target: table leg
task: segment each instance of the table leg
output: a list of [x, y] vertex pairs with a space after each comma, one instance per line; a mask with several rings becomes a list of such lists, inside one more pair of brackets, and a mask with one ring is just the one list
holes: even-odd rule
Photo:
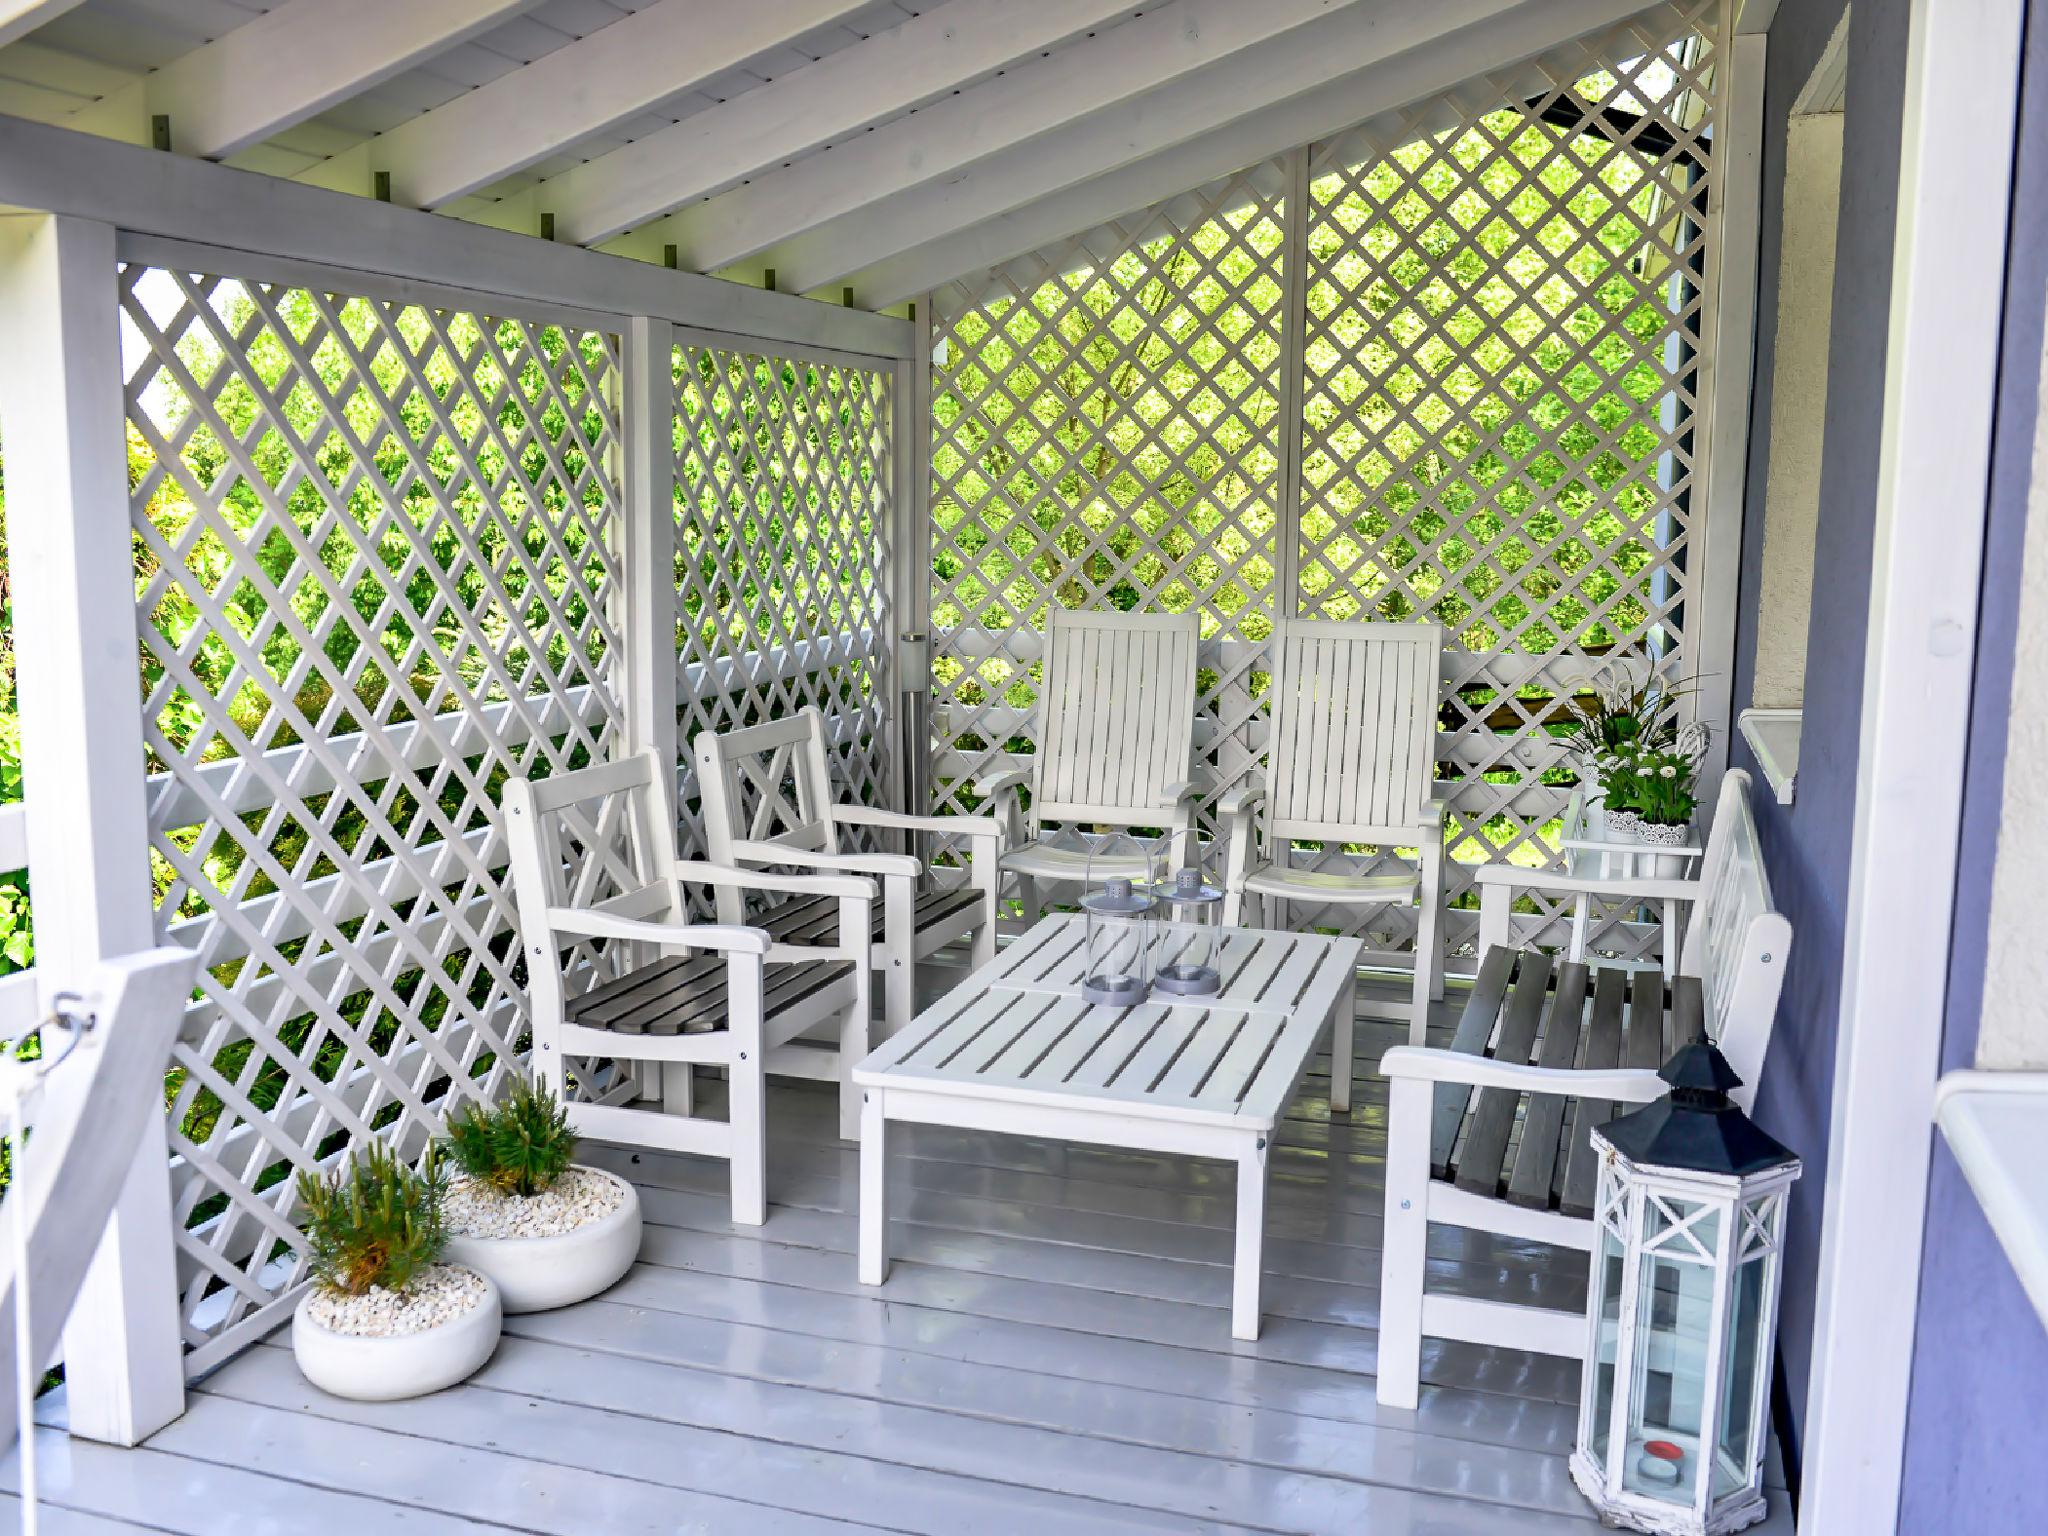
[[862, 1092], [858, 1237], [858, 1277], [861, 1284], [881, 1285], [888, 1274], [885, 1141], [885, 1122], [881, 1091], [869, 1088]]
[[1259, 1337], [1264, 1218], [1266, 1191], [1267, 1139], [1262, 1135], [1252, 1139], [1238, 1157], [1238, 1166], [1232, 1326], [1233, 1339], [1252, 1341]]
[[[1356, 1015], [1356, 971], [1342, 987], [1335, 1009], [1332, 1033], [1332, 1081], [1330, 1106], [1332, 1114], [1348, 1114], [1351, 1104], [1354, 1034]], [[1426, 963], [1418, 953], [1418, 964]], [[1427, 1006], [1419, 1001], [1417, 1007]]]

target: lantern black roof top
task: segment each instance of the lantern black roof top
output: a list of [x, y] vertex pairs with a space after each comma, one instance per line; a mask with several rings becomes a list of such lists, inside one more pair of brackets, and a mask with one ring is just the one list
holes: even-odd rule
[[1677, 1051], [1658, 1073], [1672, 1088], [1667, 1096], [1601, 1125], [1599, 1134], [1637, 1165], [1673, 1168], [1730, 1177], [1743, 1177], [1797, 1161], [1796, 1155], [1755, 1124], [1727, 1095], [1743, 1081], [1715, 1045], [1703, 1037]]

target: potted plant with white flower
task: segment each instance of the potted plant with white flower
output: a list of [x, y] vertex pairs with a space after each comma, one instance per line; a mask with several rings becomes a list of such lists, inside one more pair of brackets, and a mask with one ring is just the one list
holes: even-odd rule
[[634, 1264], [640, 1245], [643, 1219], [633, 1185], [608, 1172], [572, 1161], [579, 1140], [554, 1094], [522, 1077], [496, 1106], [470, 1103], [448, 1119], [443, 1149], [458, 1168], [446, 1200], [450, 1258], [486, 1273], [498, 1284], [506, 1312], [540, 1311], [587, 1299], [614, 1284]]
[[[1601, 760], [1600, 784], [1607, 811], [1609, 833], [1656, 848], [1675, 849], [1686, 846], [1698, 806], [1697, 775], [1705, 743], [1705, 731], [1693, 727], [1679, 734], [1669, 747], [1610, 755]], [[1682, 874], [1683, 860], [1673, 857], [1658, 859], [1651, 875], [1660, 878]]]
[[[1575, 760], [1581, 784], [1590, 799], [1600, 799], [1604, 784], [1642, 753], [1671, 750], [1679, 742], [1678, 705], [1690, 688], [1673, 685], [1650, 669], [1639, 674], [1625, 661], [1610, 661], [1574, 685], [1571, 709], [1574, 724], [1564, 739]], [[1615, 805], [1609, 799], [1606, 805], [1611, 818]]]
[[502, 1314], [497, 1286], [474, 1269], [441, 1261], [447, 1238], [441, 1211], [446, 1179], [431, 1147], [416, 1172], [381, 1142], [372, 1142], [325, 1176], [302, 1171], [296, 1189], [313, 1282], [294, 1314], [292, 1338], [297, 1365], [312, 1384], [336, 1396], [373, 1401], [412, 1397], [456, 1384], [488, 1361], [500, 1337]]

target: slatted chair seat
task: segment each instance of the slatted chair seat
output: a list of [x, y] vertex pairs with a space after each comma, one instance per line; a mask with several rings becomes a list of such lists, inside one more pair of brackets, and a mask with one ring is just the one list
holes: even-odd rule
[[[729, 994], [727, 967], [720, 956], [666, 957], [594, 986], [568, 1002], [565, 1016], [577, 1025], [631, 1035], [667, 1036], [710, 1033], [728, 1028]], [[822, 961], [774, 968], [766, 973], [763, 999], [764, 1033], [771, 1045], [790, 1033], [776, 1026], [802, 1011], [805, 1027], [816, 1020], [805, 1006], [852, 974], [854, 967], [847, 961]], [[802, 903], [822, 909], [816, 930], [828, 941], [837, 934], [838, 906], [836, 899]]]
[[[766, 929], [777, 941], [810, 942], [815, 935], [835, 932], [838, 905], [833, 900], [798, 898], [776, 904], [754, 914], [751, 921]], [[915, 897], [912, 915], [912, 930], [920, 936], [974, 916], [983, 904], [983, 892], [970, 887], [919, 892]], [[877, 906], [872, 920], [873, 940], [878, 944], [884, 942], [887, 916], [885, 907]]]
[[[1657, 971], [1603, 968], [1595, 973], [1579, 962], [1557, 962], [1549, 955], [1498, 949], [1489, 952], [1448, 1049], [1505, 1063], [1556, 1069], [1656, 1069], [1704, 1026], [1704, 997], [1698, 977], [1679, 977], [1669, 988]], [[1430, 1151], [1430, 1176], [1473, 1194], [1505, 1199], [1518, 1206], [1584, 1217], [1592, 1214], [1597, 1171], [1589, 1131], [1625, 1108], [1613, 1102], [1494, 1086], [1475, 1089], [1460, 1083], [1439, 1083], [1434, 1090]]]

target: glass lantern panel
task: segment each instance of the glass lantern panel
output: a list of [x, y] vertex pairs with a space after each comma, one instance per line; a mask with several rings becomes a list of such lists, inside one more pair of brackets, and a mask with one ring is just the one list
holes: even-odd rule
[[1722, 1209], [1677, 1199], [1646, 1196], [1637, 1286], [1626, 1445], [1622, 1457], [1622, 1487], [1629, 1492], [1682, 1505], [1694, 1504], [1698, 1481], [1716, 1267], [1712, 1260], [1721, 1238]]
[[1598, 1254], [1591, 1273], [1593, 1315], [1598, 1319], [1594, 1346], [1594, 1374], [1586, 1439], [1592, 1456], [1604, 1465], [1607, 1461], [1620, 1331], [1620, 1311], [1626, 1260], [1625, 1243], [1603, 1224]]
[[1771, 1265], [1770, 1255], [1764, 1251], [1737, 1267], [1730, 1286], [1723, 1356], [1723, 1396], [1713, 1495], [1716, 1499], [1745, 1487], [1751, 1479], [1753, 1458], [1752, 1429], [1760, 1420], [1756, 1398], [1768, 1388], [1768, 1340], [1763, 1336], [1765, 1299]]

